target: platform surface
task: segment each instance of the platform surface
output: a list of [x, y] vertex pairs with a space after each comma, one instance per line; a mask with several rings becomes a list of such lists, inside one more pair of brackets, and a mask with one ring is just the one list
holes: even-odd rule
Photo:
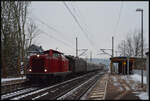
[[142, 100], [138, 95], [138, 94], [145, 93], [146, 93], [146, 85], [145, 83], [143, 88], [141, 88], [141, 86], [140, 82], [136, 83], [136, 81], [135, 83], [133, 79], [132, 81], [129, 74], [129, 76], [127, 75], [122, 75], [106, 73], [104, 76], [99, 79], [95, 85], [93, 85], [93, 87], [88, 94], [87, 97], [88, 100]]

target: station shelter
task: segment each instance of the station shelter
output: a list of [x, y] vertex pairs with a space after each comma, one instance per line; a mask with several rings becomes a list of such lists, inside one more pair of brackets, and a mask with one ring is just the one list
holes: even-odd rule
[[[110, 58], [111, 63], [110, 61], [110, 69], [111, 73], [126, 74], [132, 74], [132, 71], [135, 65], [136, 58], [132, 57], [114, 57]], [[115, 65], [113, 64], [117, 64], [117, 66]]]

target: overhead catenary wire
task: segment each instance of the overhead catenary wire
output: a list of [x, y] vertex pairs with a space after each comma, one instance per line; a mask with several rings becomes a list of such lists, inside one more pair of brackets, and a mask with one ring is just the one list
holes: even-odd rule
[[71, 50], [73, 48], [74, 50], [74, 47], [73, 47], [69, 44], [61, 40], [60, 40], [57, 38], [53, 36], [42, 30], [40, 31], [44, 33], [45, 33], [45, 34], [51, 38], [52, 38], [60, 42], [66, 46], [70, 48], [71, 46]]
[[[81, 19], [81, 16], [82, 15], [79, 9], [78, 10], [76, 6], [75, 6], [71, 3], [71, 6], [73, 9], [75, 13], [77, 15], [77, 17], [79, 19], [80, 23], [84, 19]], [[84, 23], [85, 26], [88, 27], [86, 23]], [[88, 30], [85, 28], [88, 33]], [[76, 9], [77, 9], [77, 10]]]
[[[83, 15], [82, 14], [78, 7], [73, 5], [72, 3], [72, 6], [78, 16], [79, 19], [82, 18]], [[88, 26], [84, 21], [85, 26], [88, 28]], [[83, 18], [82, 21], [84, 20]], [[76, 11], [76, 9], [77, 9], [77, 10]], [[78, 13], [77, 14], [77, 12], [78, 12]], [[86, 28], [86, 30], [87, 30], [87, 29]]]
[[116, 34], [117, 30], [120, 20], [123, 7], [123, 2], [121, 2], [120, 9], [118, 16], [118, 19], [114, 30], [114, 34]]
[[[73, 17], [75, 21], [78, 25], [80, 29], [84, 32], [84, 30], [79, 22], [76, 17], [72, 12], [65, 2], [63, 2], [65, 6], [69, 12]], [[86, 33], [85, 36], [87, 36]]]
[[76, 17], [72, 12], [68, 6], [65, 2], [63, 2], [65, 6], [69, 12], [70, 13], [77, 24], [86, 37], [89, 42], [93, 48], [95, 48], [94, 45], [94, 43], [88, 38], [87, 34], [84, 30], [80, 23]]
[[62, 35], [62, 32], [61, 32], [55, 28], [51, 26], [43, 21], [36, 17], [34, 18], [38, 20], [37, 21], [46, 26], [51, 30], [52, 30], [58, 34], [59, 34], [59, 36], [63, 37], [63, 40], [64, 38], [66, 42], [67, 41], [70, 45], [70, 42], [72, 46], [73, 44], [71, 41], [67, 40], [66, 41], [66, 37], [65, 39]]
[[[71, 51], [69, 52], [72, 53], [72, 51], [68, 50], [71, 49], [75, 50], [74, 49], [74, 47], [70, 48], [71, 47], [67, 45], [67, 44], [60, 40], [56, 38], [43, 31], [43, 32], [49, 36], [51, 39], [53, 37], [54, 39], [62, 43], [66, 46], [70, 49], [68, 49], [67, 48], [64, 49], [67, 49], [67, 51]], [[68, 53], [62, 51], [63, 53], [68, 54]], [[56, 48], [58, 48], [57, 46]], [[60, 48], [60, 47], [59, 46], [59, 48]]]
[[76, 9], [75, 10], [75, 6], [71, 3], [71, 6], [73, 10], [77, 15], [79, 18], [79, 16]]
[[123, 7], [123, 2], [121, 2], [119, 14], [118, 15], [118, 19], [113, 33], [114, 35], [117, 34], [117, 30], [119, 25], [120, 20]]
[[[83, 21], [83, 19], [81, 20], [79, 19], [82, 18], [83, 15], [82, 14], [78, 7], [73, 5], [72, 3], [72, 6], [78, 16], [79, 20], [82, 21]], [[89, 29], [88, 31], [89, 28], [86, 22], [84, 20], [84, 23], [85, 27], [86, 25], [85, 29], [89, 34]], [[90, 40], [92, 44], [93, 44], [95, 49], [97, 50], [95, 47], [95, 45], [93, 41], [91, 40]], [[77, 9], [77, 10], [76, 11], [76, 9]], [[78, 13], [77, 14], [77, 12], [78, 12]]]
[[[79, 6], [73, 6], [75, 5], [71, 3], [71, 6], [74, 12], [77, 16], [77, 17], [79, 20], [81, 22], [86, 26], [84, 27], [87, 33], [90, 33], [92, 32], [89, 32], [89, 29], [88, 31], [89, 27], [84, 18], [83, 15], [78, 7]], [[100, 50], [96, 49], [98, 47], [95, 47], [95, 45], [93, 41], [92, 40], [89, 41], [91, 42], [90, 45], [92, 43], [93, 48], [98, 51]], [[89, 38], [91, 39], [91, 37]], [[81, 18], [82, 18], [82, 19], [81, 20]], [[94, 46], [93, 47], [93, 45], [94, 45]]]

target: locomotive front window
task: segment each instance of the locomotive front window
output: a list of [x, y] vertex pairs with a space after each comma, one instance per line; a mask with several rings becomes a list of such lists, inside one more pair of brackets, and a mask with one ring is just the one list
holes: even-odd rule
[[49, 54], [49, 51], [44, 51], [43, 54]]
[[60, 54], [58, 53], [53, 53], [53, 57], [60, 57]]

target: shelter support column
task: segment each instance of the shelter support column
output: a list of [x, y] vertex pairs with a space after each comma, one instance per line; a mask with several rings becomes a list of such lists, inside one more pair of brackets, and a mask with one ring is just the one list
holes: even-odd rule
[[112, 74], [112, 60], [110, 63], [110, 71]]

